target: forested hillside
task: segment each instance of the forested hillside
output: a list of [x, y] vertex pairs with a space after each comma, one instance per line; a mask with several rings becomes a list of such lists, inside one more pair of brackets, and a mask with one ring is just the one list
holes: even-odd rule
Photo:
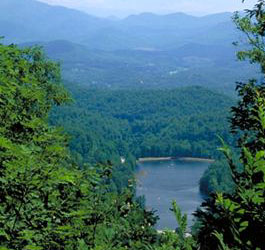
[[[216, 149], [220, 144], [217, 134], [227, 141], [231, 141], [227, 124], [227, 113], [233, 103], [233, 99], [199, 87], [180, 88], [171, 90], [123, 90], [93, 89], [69, 85], [75, 101], [72, 105], [57, 109], [52, 112], [50, 118], [50, 124], [63, 127], [71, 136], [70, 149], [78, 164], [112, 161], [116, 166], [118, 172], [115, 181], [119, 188], [126, 185], [128, 178], [134, 171], [133, 159], [141, 157], [150, 157], [167, 156], [178, 157], [183, 156], [212, 158], [218, 153]], [[126, 158], [126, 164], [121, 164], [121, 157]]]
[[[114, 143], [124, 142], [128, 145], [128, 149], [137, 157], [160, 156], [186, 156], [209, 157], [213, 156], [218, 140], [217, 135], [222, 136], [227, 141], [229, 137], [227, 129], [227, 120], [226, 115], [233, 103], [233, 100], [224, 95], [220, 95], [199, 87], [191, 87], [171, 90], [118, 90], [79, 88], [75, 89], [73, 93], [75, 100], [75, 104], [55, 111], [52, 115], [51, 121], [57, 125], [61, 125], [68, 130], [80, 129], [83, 133], [80, 133], [78, 142], [82, 145], [92, 145], [86, 149], [93, 151], [93, 140], [86, 142], [81, 142], [82, 135], [86, 137], [84, 133], [90, 133], [92, 137], [108, 139]], [[122, 157], [123, 151], [122, 146], [118, 146], [119, 152]], [[100, 159], [100, 156], [93, 155], [93, 158]], [[79, 148], [76, 142], [76, 148]], [[90, 128], [89, 132], [86, 128]]]
[[49, 57], [57, 61], [61, 62], [62, 68], [63, 78], [76, 84], [77, 83], [87, 86], [98, 87], [106, 87], [114, 89], [171, 88], [196, 85], [206, 87], [216, 91], [230, 94], [234, 93], [235, 86], [234, 82], [240, 80], [246, 80], [250, 75], [259, 77], [255, 66], [250, 66], [246, 63], [239, 63], [235, 59], [236, 48], [230, 44], [214, 45], [203, 45], [199, 43], [189, 43], [173, 50], [166, 50], [162, 51], [138, 49], [134, 50], [117, 50], [113, 51], [91, 50], [86, 46], [62, 40], [47, 42], [33, 42], [20, 44], [23, 48], [25, 46], [39, 45], [43, 46]]
[[235, 185], [234, 184], [231, 171], [228, 164], [224, 158], [219, 158], [207, 169], [203, 175], [200, 180], [200, 191], [204, 194], [209, 195], [214, 192], [221, 192], [232, 193], [234, 190]]

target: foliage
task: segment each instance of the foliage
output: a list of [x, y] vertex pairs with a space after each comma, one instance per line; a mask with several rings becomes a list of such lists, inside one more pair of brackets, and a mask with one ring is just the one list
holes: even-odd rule
[[176, 232], [168, 231], [163, 231], [160, 235], [159, 239], [159, 243], [155, 250], [190, 250], [196, 247], [196, 243], [193, 238], [188, 232], [187, 223], [187, 216], [186, 214], [182, 215], [181, 210], [177, 204], [175, 200], [172, 203], [172, 210], [175, 216], [178, 226], [176, 230]]
[[[0, 45], [1, 56], [0, 65], [1, 71], [0, 82], [1, 118], [0, 145], [1, 149], [0, 158], [1, 166], [0, 173], [1, 177], [0, 182], [1, 204], [0, 214], [1, 220], [1, 244], [11, 248], [17, 249], [25, 247], [29, 249], [46, 247], [47, 241], [54, 242], [50, 247], [55, 247], [61, 239], [55, 240], [58, 234], [54, 231], [67, 218], [63, 214], [63, 201], [61, 197], [64, 193], [69, 200], [73, 199], [73, 195], [68, 192], [76, 173], [69, 174], [65, 169], [61, 169], [57, 166], [63, 163], [66, 157], [64, 145], [66, 139], [54, 129], [49, 128], [46, 121], [49, 110], [55, 104], [59, 105], [68, 99], [67, 95], [62, 89], [58, 83], [60, 79], [57, 65], [46, 60], [40, 50], [36, 48], [32, 49], [19, 50], [16, 46], [6, 46]], [[66, 213], [70, 211], [66, 200], [64, 207]]]
[[[178, 156], [213, 157], [219, 144], [216, 134], [222, 135], [226, 140], [230, 140], [226, 119], [226, 112], [233, 103], [233, 99], [212, 92], [199, 87], [181, 88], [169, 90], [125, 90], [93, 89], [67, 84], [75, 99], [75, 104], [53, 110], [50, 117], [50, 124], [61, 126], [71, 135], [70, 147], [71, 153], [80, 166], [86, 163], [106, 162], [110, 159], [114, 166], [113, 173], [113, 188], [119, 190], [126, 186], [134, 171], [135, 158], [143, 157]], [[126, 158], [125, 165], [121, 163], [120, 157]]]
[[200, 191], [204, 194], [208, 195], [213, 192], [222, 192], [229, 193], [233, 192], [234, 188], [234, 184], [232, 178], [230, 167], [224, 159], [217, 159], [214, 163], [209, 166], [209, 167], [204, 173], [200, 180]]
[[[233, 133], [239, 136], [238, 145], [240, 149], [240, 155], [241, 169], [233, 162], [231, 150], [225, 144], [222, 149], [228, 161], [232, 173], [232, 177], [235, 184], [235, 190], [233, 194], [221, 193], [213, 194], [211, 198], [203, 204], [203, 209], [198, 211], [197, 214], [202, 225], [198, 237], [199, 244], [202, 249], [263, 249], [265, 245], [264, 234], [265, 236], [265, 214], [264, 210], [265, 204], [265, 129], [265, 85], [254, 80], [251, 80], [247, 83], [238, 83], [237, 89], [239, 93], [240, 99], [237, 106], [232, 108], [231, 128]], [[264, 75], [264, 62], [265, 54], [263, 41], [265, 28], [265, 13], [264, 8], [265, 2], [260, 0], [253, 10], [247, 11], [247, 15], [242, 18], [237, 15], [235, 19], [239, 29], [243, 31], [247, 36], [250, 46], [249, 50], [239, 53], [239, 59], [245, 59], [249, 58], [252, 63], [258, 63]]]
[[110, 182], [112, 167], [108, 166], [87, 167], [86, 171], [81, 171], [70, 164], [69, 156], [66, 146], [67, 140], [59, 129], [48, 126], [48, 114], [54, 105], [60, 105], [69, 100], [68, 94], [64, 91], [60, 84], [60, 78], [58, 65], [47, 60], [39, 48], [26, 49], [22, 50], [13, 45], [8, 46], [0, 45], [0, 116], [0, 229], [0, 235], [1, 249], [72, 249], [145, 249], [147, 245], [156, 241], [156, 232], [152, 226], [157, 222], [152, 212], [145, 211], [134, 200], [133, 192], [127, 190], [119, 194], [110, 192]]

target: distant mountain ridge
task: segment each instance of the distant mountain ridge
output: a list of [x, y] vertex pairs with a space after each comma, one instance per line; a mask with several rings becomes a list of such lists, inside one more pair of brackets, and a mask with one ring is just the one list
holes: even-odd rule
[[32, 0], [0, 0], [0, 36], [5, 36], [4, 43], [17, 43], [21, 46], [31, 46], [37, 44], [43, 46], [49, 57], [61, 63], [64, 80], [71, 82], [96, 87], [119, 88], [161, 88], [198, 85], [224, 92], [234, 92], [234, 82], [245, 80], [256, 75], [255, 68], [243, 63], [236, 63], [236, 49], [232, 46], [232, 42], [238, 40], [236, 29], [231, 19], [231, 13], [222, 13], [201, 17], [197, 17], [181, 13], [176, 13], [165, 15], [159, 15], [151, 13], [145, 13], [129, 16], [123, 19], [107, 18], [98, 18], [79, 11], [61, 7], [49, 5]]
[[134, 25], [138, 24], [143, 25], [149, 24], [147, 23], [152, 21], [151, 25], [154, 25], [154, 21], [160, 22], [160, 24], [168, 25], [175, 26], [173, 25], [184, 26], [184, 27], [188, 24], [195, 24], [196, 26], [203, 25], [215, 25], [222, 22], [228, 22], [232, 15], [232, 13], [227, 12], [215, 14], [212, 14], [200, 17], [194, 16], [180, 12], [175, 12], [177, 13], [165, 14], [167, 15], [162, 15], [151, 13], [143, 13], [136, 15], [131, 15], [124, 19], [122, 20], [125, 22], [130, 23], [130, 22]]
[[[97, 28], [105, 27], [108, 21], [100, 18], [95, 17], [79, 11], [57, 6], [53, 6], [33, 0], [0, 0], [0, 34], [6, 37], [7, 41], [24, 42], [40, 40], [50, 41], [49, 40], [63, 39], [75, 41], [75, 42], [80, 41], [85, 34], [95, 32], [95, 26]], [[15, 27], [20, 27], [16, 32], [5, 24], [9, 24]]]
[[176, 13], [164, 15], [159, 15], [151, 13], [144, 13], [137, 15], [132, 15], [124, 19], [102, 18], [92, 16], [80, 11], [58, 6], [53, 6], [33, 0], [0, 0], [0, 35], [5, 36], [5, 41], [20, 43], [34, 41], [68, 40], [77, 43], [83, 44], [92, 49], [112, 50], [123, 49], [148, 48], [153, 48], [165, 50], [172, 49], [182, 46], [187, 43], [198, 42], [202, 33], [210, 34], [201, 42], [205, 44], [228, 43], [232, 42], [231, 32], [234, 28], [231, 21], [231, 13], [222, 13], [201, 17], [196, 17], [182, 13]]

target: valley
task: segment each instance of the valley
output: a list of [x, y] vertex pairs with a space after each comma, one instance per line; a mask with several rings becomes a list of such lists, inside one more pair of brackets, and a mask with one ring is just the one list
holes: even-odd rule
[[[36, 45], [43, 46], [48, 56], [62, 65], [63, 80], [78, 84], [95, 87], [132, 89], [130, 88], [173, 88], [185, 86], [202, 86], [223, 93], [235, 96], [235, 82], [247, 80], [250, 76], [260, 78], [258, 67], [236, 60], [236, 51], [244, 48], [232, 45], [232, 43], [243, 39], [242, 35], [236, 30], [232, 21], [232, 13], [221, 13], [197, 17], [182, 13], [174, 13], [166, 15], [159, 15], [152, 13], [144, 13], [137, 15], [133, 15], [117, 20], [95, 17], [79, 11], [57, 6], [52, 6], [33, 0], [23, 0], [23, 4], [18, 0], [2, 0], [0, 4], [0, 34], [4, 35], [3, 43], [18, 43], [21, 47]], [[28, 13], [38, 13], [29, 16]], [[23, 19], [23, 25], [19, 22]]]

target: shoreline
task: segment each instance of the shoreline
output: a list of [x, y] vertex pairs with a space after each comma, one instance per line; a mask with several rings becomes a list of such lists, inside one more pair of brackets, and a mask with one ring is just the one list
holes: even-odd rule
[[147, 162], [158, 161], [164, 161], [177, 160], [191, 162], [199, 162], [214, 163], [215, 161], [215, 160], [207, 158], [191, 157], [146, 157], [144, 158], [140, 158], [136, 161], [139, 163]]
[[191, 157], [180, 157], [177, 159], [184, 161], [193, 161], [202, 162], [213, 163], [216, 161], [213, 159], [207, 158]]
[[166, 161], [175, 160], [178, 158], [174, 157], [143, 157], [145, 158], [141, 158], [137, 159], [137, 162], [143, 162], [158, 161]]

